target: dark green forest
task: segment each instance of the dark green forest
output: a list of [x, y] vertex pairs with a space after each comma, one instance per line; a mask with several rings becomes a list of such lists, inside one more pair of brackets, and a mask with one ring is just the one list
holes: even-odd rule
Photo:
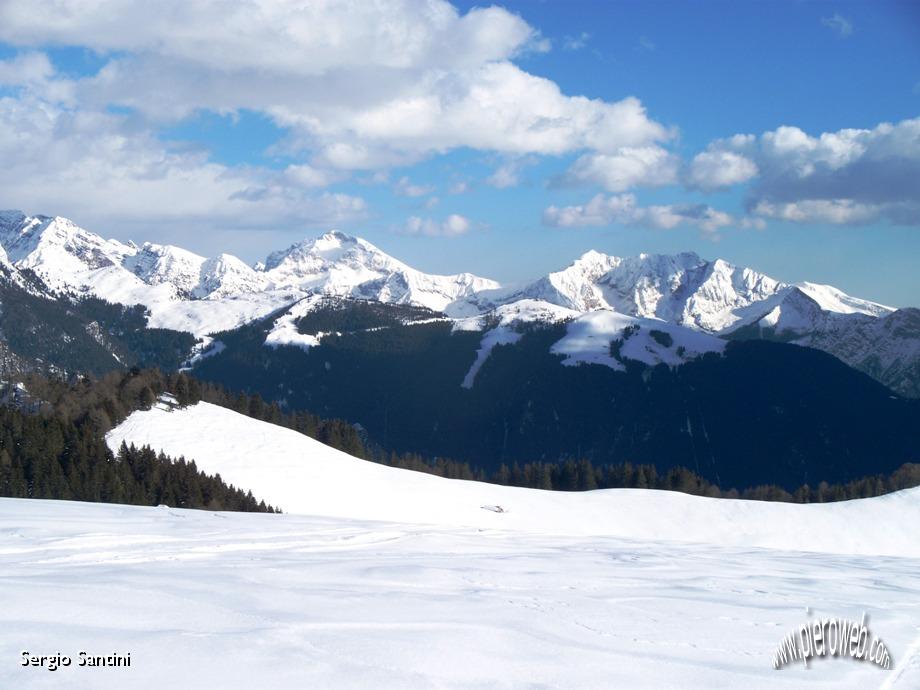
[[98, 375], [115, 370], [122, 370], [135, 366], [176, 370], [187, 356], [196, 339], [188, 333], [147, 327], [147, 311], [142, 305], [128, 306], [113, 304], [91, 296], [60, 295], [58, 299], [50, 299], [33, 293], [7, 281], [0, 280], [0, 329], [5, 349], [17, 357], [14, 365], [0, 366], [0, 372], [39, 371], [47, 374], [84, 373]]
[[357, 457], [387, 465], [446, 477], [549, 490], [579, 491], [603, 488], [643, 488], [678, 491], [703, 496], [801, 502], [823, 502], [879, 495], [920, 484], [920, 465], [906, 464], [891, 473], [867, 476], [844, 483], [804, 485], [790, 491], [779, 486], [719, 487], [683, 465], [660, 472], [655, 465], [627, 463], [596, 465], [586, 458], [558, 461], [503, 464], [490, 473], [467, 462], [389, 451], [370, 439], [364, 430], [342, 420], [322, 418], [307, 412], [288, 412], [258, 396], [228, 392], [220, 386], [199, 381], [185, 374], [135, 369], [125, 372], [113, 372], [99, 378], [82, 377], [72, 382], [32, 375], [24, 379], [28, 396], [17, 405], [0, 405], [0, 492], [1, 496], [78, 500], [225, 510], [262, 511], [275, 510], [251, 495], [197, 469], [193, 459], [173, 459], [146, 448], [122, 447], [116, 455], [105, 446], [104, 433], [135, 410], [149, 408], [165, 392], [173, 393], [181, 406], [204, 400], [266, 422], [290, 428]]
[[116, 455], [106, 447], [104, 433], [134, 409], [149, 407], [164, 388], [171, 386], [183, 388], [177, 376], [170, 378], [158, 373], [134, 371], [121, 374], [111, 374], [96, 382], [86, 377], [72, 385], [32, 375], [27, 380], [28, 400], [18, 406], [0, 405], [0, 497], [59, 499], [146, 505], [165, 504], [176, 507], [221, 510], [273, 512], [273, 508], [244, 491], [225, 484], [219, 476], [210, 476], [198, 470], [193, 460], [174, 459], [146, 448], [122, 447]]
[[[479, 332], [453, 332], [450, 323], [394, 324], [372, 331], [344, 332], [343, 308], [333, 305], [317, 309], [301, 322], [301, 331], [337, 330], [308, 351], [295, 347], [265, 348], [265, 335], [275, 316], [217, 336], [226, 347], [222, 352], [197, 363], [195, 377], [282, 404], [286, 410], [309, 410], [323, 417], [343, 419], [361, 426], [383, 450], [429, 458], [452, 458], [493, 475], [504, 465], [539, 463], [555, 465], [572, 458], [584, 459], [599, 467], [634, 464], [654, 465], [663, 476], [672, 468], [686, 467], [715, 486], [742, 487], [776, 484], [791, 494], [804, 484], [847, 483], [878, 472], [886, 475], [915, 460], [920, 442], [920, 401], [895, 396], [889, 389], [823, 352], [793, 345], [762, 341], [729, 342], [724, 356], [707, 355], [678, 367], [650, 366], [627, 360], [625, 373], [598, 365], [564, 366], [549, 349], [563, 334], [564, 325], [529, 328], [515, 345], [497, 345], [480, 370], [471, 390], [459, 386], [475, 358], [481, 337]], [[387, 320], [377, 313], [360, 319], [362, 329]], [[661, 335], [653, 336], [665, 347], [676, 346]], [[374, 305], [375, 312], [387, 311], [388, 305]]]

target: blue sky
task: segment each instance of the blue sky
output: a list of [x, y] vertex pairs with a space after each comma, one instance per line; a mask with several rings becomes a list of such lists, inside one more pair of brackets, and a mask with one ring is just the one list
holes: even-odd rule
[[380, 9], [365, 3], [303, 10], [284, 0], [258, 0], [229, 7], [214, 0], [159, 3], [102, 1], [90, 12], [74, 0], [9, 1], [0, 11], [0, 206], [67, 216], [95, 231], [120, 238], [178, 244], [207, 255], [225, 251], [255, 262], [270, 251], [334, 227], [365, 237], [406, 262], [428, 272], [470, 271], [513, 283], [560, 267], [590, 248], [614, 254], [692, 250], [753, 267], [780, 279], [831, 283], [853, 294], [899, 306], [920, 305], [920, 7], [914, 3], [782, 2], [512, 2], [489, 8], [466, 3], [396, 1]]

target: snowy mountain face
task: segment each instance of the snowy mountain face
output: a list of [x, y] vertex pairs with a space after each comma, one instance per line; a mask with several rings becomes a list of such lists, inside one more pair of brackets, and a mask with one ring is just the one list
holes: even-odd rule
[[897, 392], [910, 397], [920, 397], [920, 309], [892, 310], [846, 296], [827, 286], [803, 284], [790, 289], [777, 304], [759, 319], [738, 330], [743, 337], [765, 337], [823, 350], [884, 383]]
[[543, 301], [579, 312], [604, 309], [639, 318], [656, 319], [716, 334], [723, 332], [744, 317], [745, 310], [783, 292], [789, 287], [751, 269], [736, 267], [722, 260], [705, 261], [692, 252], [670, 255], [641, 254], [636, 257], [622, 258], [589, 251], [565, 269], [550, 274], [518, 290], [484, 293], [473, 298], [479, 308], [493, 308], [524, 299]]
[[276, 287], [294, 287], [305, 291], [330, 295], [380, 301], [388, 303], [423, 306], [438, 311], [444, 310], [450, 303], [483, 290], [499, 288], [499, 283], [467, 273], [449, 276], [426, 274], [411, 268], [383, 252], [367, 241], [337, 232], [329, 232], [318, 238], [296, 244], [283, 251], [270, 254], [265, 263], [264, 273], [269, 285]]
[[[502, 288], [497, 282], [466, 273], [447, 276], [426, 274], [404, 264], [362, 239], [334, 231], [269, 254], [265, 262], [252, 266], [228, 254], [208, 259], [178, 247], [146, 243], [140, 246], [104, 239], [62, 217], [28, 216], [18, 211], [0, 211], [0, 274], [25, 285], [18, 271], [29, 268], [53, 291], [93, 294], [115, 303], [144, 305], [150, 310], [150, 326], [191, 332], [197, 336], [236, 328], [315, 295], [321, 295], [425, 307], [454, 318], [457, 330], [499, 330], [484, 339], [484, 357], [495, 343], [509, 342], [521, 324], [577, 320], [583, 314], [604, 311], [720, 337], [768, 337], [824, 350], [907, 395], [920, 395], [916, 315], [850, 296], [830, 286], [809, 283], [785, 284], [751, 269], [733, 265], [721, 259], [708, 261], [691, 252], [669, 255], [643, 254], [626, 258], [590, 251], [565, 268], [518, 288]], [[593, 320], [592, 329], [604, 324], [612, 342], [622, 330], [607, 317]], [[659, 347], [653, 343], [636, 354], [653, 364], [659, 357], [645, 354]], [[678, 335], [676, 341], [693, 340], [691, 335]]]
[[148, 243], [139, 246], [104, 239], [61, 217], [29, 216], [17, 211], [0, 211], [0, 268], [5, 265], [34, 271], [53, 291], [93, 294], [116, 303], [143, 304], [151, 310], [151, 326], [188, 331], [198, 335], [232, 329], [315, 293], [422, 306], [441, 311], [450, 303], [481, 290], [498, 288], [498, 283], [466, 273], [450, 276], [429, 275], [408, 267], [367, 242], [335, 231], [271, 254], [265, 262], [254, 268], [227, 253], [211, 260], [178, 247]]
[[[920, 397], [920, 335], [915, 310], [895, 310], [873, 302], [852, 297], [831, 286], [810, 283], [784, 284], [749, 268], [737, 267], [723, 260], [706, 261], [693, 253], [622, 258], [589, 251], [569, 266], [518, 289], [481, 292], [462, 302], [468, 309], [495, 313], [504, 329], [510, 312], [520, 321], [564, 321], [558, 314], [578, 315], [598, 311], [648, 321], [645, 334], [658, 322], [717, 337], [768, 337], [826, 351], [907, 396]], [[620, 335], [626, 322], [619, 316], [603, 316], [572, 323], [569, 340], [555, 349], [562, 354], [574, 343], [581, 343], [567, 362], [592, 362], [618, 367], [604, 347]], [[651, 365], [661, 362], [678, 363], [653, 342], [640, 346], [638, 337], [622, 353]], [[678, 334], [667, 329], [673, 339], [703, 344], [691, 334]], [[699, 348], [683, 348], [683, 353], [719, 350], [711, 345]], [[461, 305], [451, 305], [455, 313], [465, 313]]]

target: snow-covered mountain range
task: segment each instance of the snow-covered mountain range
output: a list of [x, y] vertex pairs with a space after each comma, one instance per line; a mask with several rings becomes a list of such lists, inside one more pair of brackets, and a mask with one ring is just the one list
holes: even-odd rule
[[[920, 310], [896, 309], [847, 295], [834, 287], [809, 283], [786, 284], [749, 268], [737, 267], [721, 259], [707, 261], [690, 252], [673, 255], [642, 254], [625, 258], [589, 251], [568, 266], [522, 286], [503, 287], [495, 281], [465, 273], [448, 276], [426, 274], [404, 264], [363, 239], [333, 231], [269, 254], [264, 262], [251, 266], [228, 253], [209, 259], [175, 246], [146, 243], [139, 245], [104, 239], [62, 217], [30, 216], [18, 211], [0, 211], [0, 271], [19, 282], [27, 269], [39, 277], [51, 291], [93, 295], [121, 304], [144, 304], [150, 311], [150, 326], [186, 331], [200, 336], [237, 327], [318, 294], [425, 307], [455, 319], [457, 329], [500, 330], [483, 339], [485, 354], [495, 343], [511, 341], [520, 323], [573, 321], [571, 342], [558, 348], [572, 361], [604, 361], [606, 353], [594, 353], [642, 320], [647, 335], [658, 322], [679, 343], [694, 342], [694, 348], [682, 347], [687, 356], [721, 348], [715, 338], [700, 340], [702, 334], [724, 338], [769, 337], [821, 349], [866, 372], [903, 394], [920, 396]], [[632, 341], [633, 356], [649, 363], [675, 363], [673, 355], [660, 357], [648, 337]], [[581, 357], [575, 344], [586, 331], [592, 332], [591, 352]], [[583, 318], [597, 311], [613, 312], [625, 318]], [[279, 329], [290, 330], [294, 320], [280, 316]]]

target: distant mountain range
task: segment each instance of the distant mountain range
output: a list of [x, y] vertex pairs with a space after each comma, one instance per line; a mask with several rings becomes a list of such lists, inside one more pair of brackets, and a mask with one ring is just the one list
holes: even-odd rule
[[[845, 294], [830, 286], [809, 283], [785, 284], [749, 268], [737, 267], [721, 259], [709, 262], [692, 253], [621, 258], [590, 251], [565, 268], [522, 286], [502, 287], [498, 282], [466, 273], [449, 276], [430, 275], [409, 267], [365, 240], [334, 231], [269, 254], [264, 263], [251, 266], [227, 253], [210, 259], [174, 246], [146, 243], [139, 245], [105, 239], [61, 217], [30, 216], [18, 211], [0, 211], [0, 271], [8, 282], [44, 295], [90, 295], [123, 305], [143, 304], [149, 311], [149, 327], [191, 333], [209, 345], [211, 336], [275, 315], [275, 325], [266, 336], [266, 345], [315, 345], [322, 336], [298, 333], [293, 323], [310, 310], [320, 295], [423, 307], [450, 321], [454, 330], [483, 331], [477, 369], [496, 344], [515, 342], [522, 325], [570, 322], [567, 335], [553, 346], [569, 365], [584, 361], [622, 368], [609, 351], [610, 342], [622, 339], [625, 328], [639, 331], [641, 338], [632, 339], [620, 356], [651, 364], [679, 364], [705, 352], [722, 350], [725, 339], [771, 339], [824, 350], [904, 396], [920, 397], [920, 310], [892, 308]], [[647, 333], [663, 332], [678, 345], [666, 348]], [[464, 378], [472, 386], [474, 370]]]
[[891, 308], [815, 283], [784, 284], [753, 270], [689, 253], [621, 258], [590, 251], [565, 268], [520, 286], [507, 286], [467, 273], [444, 277], [417, 271], [363, 240], [334, 231], [297, 243], [253, 266], [227, 254], [209, 259], [177, 247], [106, 240], [66, 219], [0, 211], [0, 375], [23, 370], [97, 374], [133, 366], [191, 370], [196, 377], [273, 401], [289, 410], [305, 410], [357, 424], [380, 449], [450, 458], [493, 471], [502, 463], [588, 458], [596, 465], [628, 461], [655, 464], [662, 470], [681, 464], [722, 487], [847, 481], [920, 460], [920, 310]]

